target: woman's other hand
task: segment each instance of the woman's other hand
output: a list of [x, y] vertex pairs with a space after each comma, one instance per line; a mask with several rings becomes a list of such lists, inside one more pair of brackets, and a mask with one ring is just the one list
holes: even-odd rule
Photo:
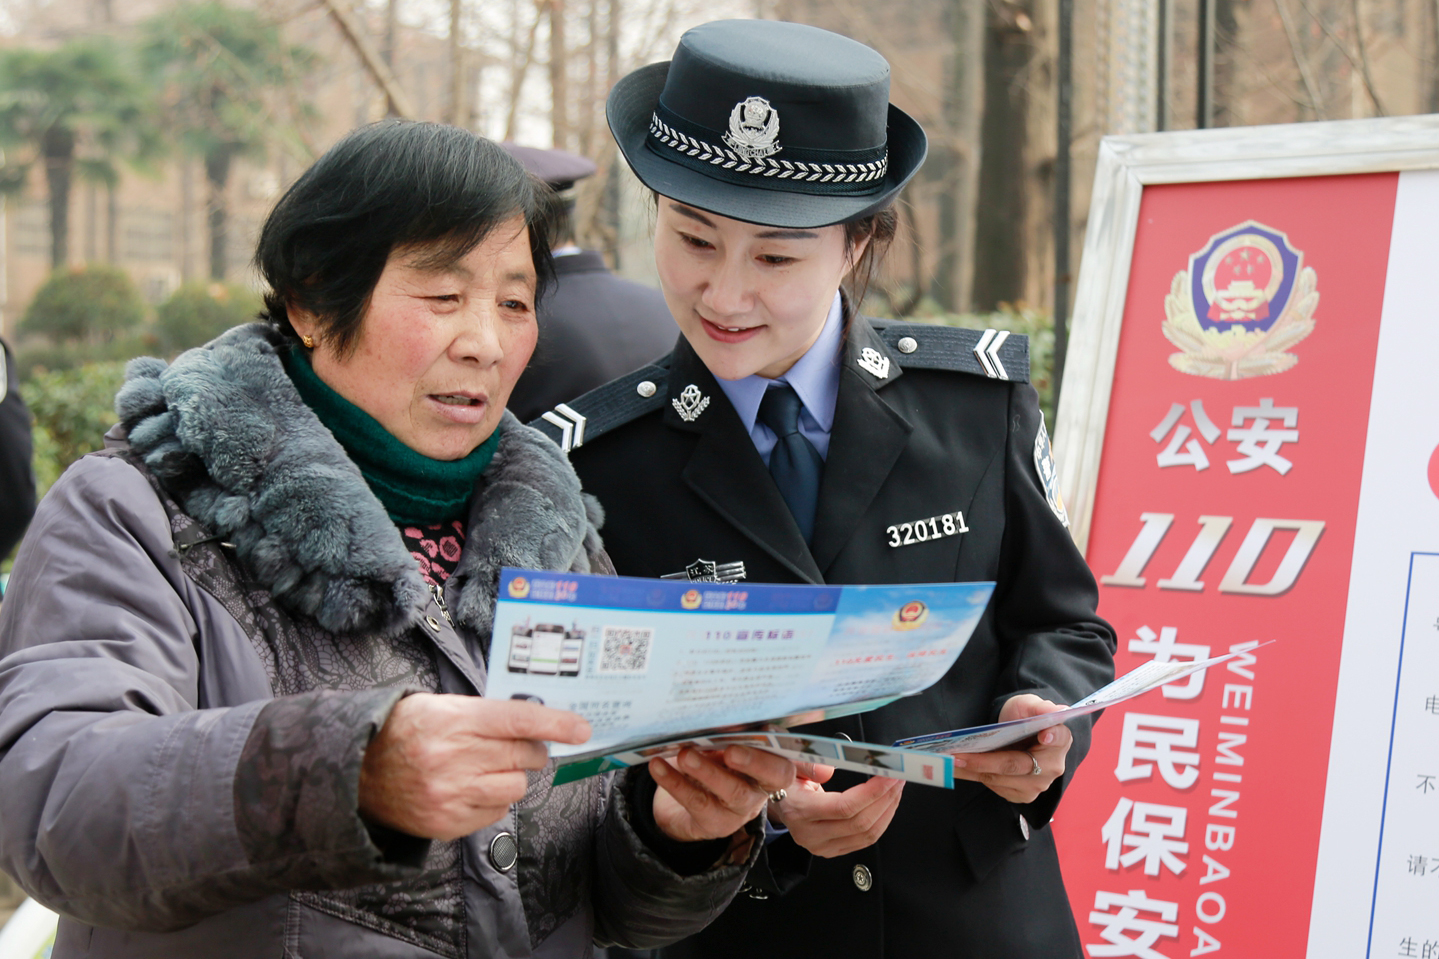
[[[1073, 742], [1072, 732], [1061, 724], [1040, 731], [1037, 743], [1026, 750], [999, 750], [983, 753], [955, 754], [954, 777], [981, 783], [1012, 803], [1031, 803], [1045, 792], [1065, 771], [1065, 758]], [[1001, 710], [998, 721], [1004, 722], [1031, 717], [1066, 708], [1032, 694], [1023, 694], [1008, 699]]]
[[827, 791], [822, 787], [833, 775], [834, 767], [817, 764], [800, 764], [799, 777], [783, 802], [771, 807], [770, 820], [789, 829], [791, 836], [800, 846], [816, 856], [832, 858], [859, 850], [875, 843], [889, 826], [901, 799], [904, 781], [875, 776], [844, 791]]
[[443, 840], [464, 836], [499, 821], [526, 792], [526, 770], [542, 769], [549, 760], [545, 741], [579, 744], [588, 740], [591, 729], [581, 716], [527, 701], [493, 700], [480, 697], [418, 693], [400, 699], [366, 751], [360, 777], [359, 808], [364, 818], [414, 836]]
[[760, 750], [730, 745], [721, 754], [686, 748], [670, 760], [657, 758], [650, 761], [649, 769], [659, 787], [654, 798], [653, 813], [656, 824], [668, 837], [677, 841], [697, 841], [730, 837], [758, 815], [767, 803], [770, 794], [790, 787], [795, 780], [796, 766], [783, 757]]

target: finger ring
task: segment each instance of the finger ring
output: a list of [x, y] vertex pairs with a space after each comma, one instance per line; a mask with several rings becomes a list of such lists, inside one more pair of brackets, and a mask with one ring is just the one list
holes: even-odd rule
[[777, 804], [782, 803], [787, 797], [786, 790], [780, 789], [775, 792], [769, 794], [768, 798], [769, 802]]
[[1032, 768], [1030, 775], [1035, 776], [1043, 775], [1043, 771], [1037, 758], [1031, 752], [1030, 756], [1032, 764]]

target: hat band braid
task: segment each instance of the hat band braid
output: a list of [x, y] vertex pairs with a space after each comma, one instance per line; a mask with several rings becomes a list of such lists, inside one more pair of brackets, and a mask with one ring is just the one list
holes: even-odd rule
[[653, 152], [716, 179], [741, 185], [817, 195], [863, 195], [877, 192], [883, 187], [888, 167], [888, 147], [857, 151], [830, 151], [781, 147], [784, 155], [748, 158], [723, 145], [723, 135], [683, 120], [659, 104], [652, 116], [646, 144]]

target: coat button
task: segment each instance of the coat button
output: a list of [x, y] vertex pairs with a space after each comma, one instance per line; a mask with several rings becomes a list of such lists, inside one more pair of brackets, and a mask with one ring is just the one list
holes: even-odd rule
[[489, 854], [492, 865], [501, 872], [507, 872], [515, 866], [518, 856], [518, 845], [514, 834], [509, 832], [502, 832], [495, 836], [490, 845]]
[[863, 865], [854, 865], [852, 872], [853, 881], [857, 889], [862, 892], [869, 892], [873, 886], [873, 876], [869, 869]]
[[897, 347], [902, 353], [909, 354], [913, 353], [918, 347], [917, 340], [909, 336], [903, 336], [897, 342]]
[[646, 398], [652, 397], [656, 393], [657, 389], [656, 385], [651, 381], [645, 380], [637, 384], [636, 389], [639, 396]]
[[1018, 818], [1018, 822], [1021, 833], [1026, 842], [1031, 838], [1031, 828], [1025, 816], [1021, 814]]

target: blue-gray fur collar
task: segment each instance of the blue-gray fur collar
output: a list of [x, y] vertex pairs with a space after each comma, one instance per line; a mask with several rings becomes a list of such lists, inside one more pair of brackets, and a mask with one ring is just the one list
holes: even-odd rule
[[[153, 357], [134, 360], [115, 405], [131, 446], [183, 510], [233, 546], [240, 565], [284, 607], [334, 632], [395, 631], [415, 622], [427, 601], [428, 590], [398, 531], [339, 444], [301, 400], [279, 361], [278, 351], [286, 348], [279, 333], [259, 323], [235, 328], [205, 346], [185, 352], [168, 365]], [[543, 435], [504, 413], [500, 446], [472, 501], [464, 553], [446, 589], [455, 620], [484, 637], [490, 632], [500, 566], [590, 572], [589, 556], [599, 551], [599, 506], [582, 491], [563, 453]]]

